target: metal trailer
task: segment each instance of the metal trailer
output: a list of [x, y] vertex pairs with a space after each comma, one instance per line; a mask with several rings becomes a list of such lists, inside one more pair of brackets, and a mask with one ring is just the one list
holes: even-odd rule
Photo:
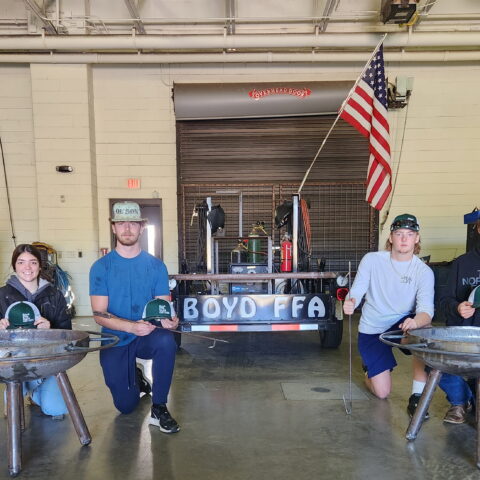
[[[230, 273], [219, 273], [218, 248], [219, 241], [250, 238], [243, 235], [241, 219], [239, 223], [239, 235], [234, 237], [214, 236], [208, 223], [206, 230], [206, 259], [207, 273], [180, 274], [169, 277], [177, 282], [173, 294], [182, 332], [211, 332], [318, 331], [322, 348], [337, 348], [342, 341], [343, 329], [342, 302], [335, 296], [343, 278], [337, 272], [298, 272], [298, 251], [299, 195], [293, 195], [293, 202], [292, 272], [273, 273], [272, 242], [270, 236], [262, 237], [267, 244], [268, 259], [262, 269], [246, 264], [243, 270], [241, 265]], [[288, 293], [278, 293], [279, 282], [289, 283]], [[207, 206], [211, 209], [211, 198], [206, 198]], [[242, 290], [242, 285], [250, 287]]]

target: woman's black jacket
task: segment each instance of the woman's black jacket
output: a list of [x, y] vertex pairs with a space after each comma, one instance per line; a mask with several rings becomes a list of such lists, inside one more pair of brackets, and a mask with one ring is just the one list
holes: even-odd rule
[[[67, 306], [66, 301], [63, 295], [57, 288], [50, 284], [43, 288], [34, 299], [33, 302], [39, 310], [42, 317], [46, 318], [51, 323], [51, 328], [58, 329], [72, 329], [71, 316], [67, 311]], [[28, 301], [17, 289], [8, 284], [0, 288], [0, 318], [5, 318], [6, 311], [11, 304], [20, 301]]]

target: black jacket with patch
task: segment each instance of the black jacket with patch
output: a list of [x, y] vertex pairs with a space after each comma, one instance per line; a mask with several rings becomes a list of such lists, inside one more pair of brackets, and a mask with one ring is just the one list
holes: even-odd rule
[[447, 326], [480, 326], [480, 308], [475, 310], [475, 314], [466, 320], [459, 315], [457, 308], [460, 303], [467, 300], [471, 292], [476, 286], [480, 285], [480, 249], [476, 248], [465, 254], [458, 257], [451, 265], [448, 277], [445, 293], [439, 301], [439, 306], [443, 311], [446, 317], [446, 322]]

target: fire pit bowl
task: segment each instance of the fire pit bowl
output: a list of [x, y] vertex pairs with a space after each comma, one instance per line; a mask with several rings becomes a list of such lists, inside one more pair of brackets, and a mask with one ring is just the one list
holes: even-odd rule
[[[387, 332], [380, 335], [381, 341], [392, 346], [409, 350], [416, 356], [423, 360], [425, 364], [432, 368], [417, 407], [408, 427], [406, 434], [407, 440], [412, 441], [416, 439], [436, 388], [442, 376], [442, 372], [469, 377], [475, 377], [477, 389], [476, 396], [476, 404], [480, 406], [480, 327], [433, 327], [411, 330], [407, 335], [400, 331]], [[477, 430], [476, 465], [480, 470], [480, 416], [477, 409]]]
[[387, 332], [380, 335], [381, 341], [389, 345], [409, 350], [416, 356], [420, 358], [429, 366], [437, 370], [457, 375], [476, 377], [480, 376], [480, 327], [433, 327], [411, 330], [407, 335], [400, 331]]
[[[55, 375], [60, 389], [81, 444], [86, 445], [91, 442], [91, 437], [67, 375], [66, 370], [72, 367], [82, 360], [86, 354], [93, 351], [112, 347], [118, 343], [118, 337], [108, 334], [100, 334], [96, 332], [69, 330], [16, 329], [12, 330], [0, 330], [0, 381], [6, 383], [8, 450], [9, 474], [14, 477], [21, 471], [21, 432], [24, 428], [24, 422], [22, 382]], [[97, 341], [97, 345], [89, 346], [92, 341]]]

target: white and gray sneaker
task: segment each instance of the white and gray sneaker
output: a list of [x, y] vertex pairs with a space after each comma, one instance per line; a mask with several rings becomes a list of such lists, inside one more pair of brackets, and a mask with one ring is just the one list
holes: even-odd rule
[[151, 416], [148, 424], [158, 426], [162, 432], [167, 434], [176, 433], [180, 431], [180, 427], [174, 418], [170, 414], [165, 404], [153, 404], [151, 410]]

